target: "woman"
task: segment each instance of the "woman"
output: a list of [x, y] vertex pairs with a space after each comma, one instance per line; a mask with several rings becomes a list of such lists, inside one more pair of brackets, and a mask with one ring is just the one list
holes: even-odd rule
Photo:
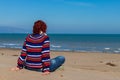
[[12, 69], [13, 70], [15, 71], [20, 70], [24, 68], [31, 70], [33, 70], [42, 71], [44, 75], [45, 74], [48, 74], [53, 71], [54, 71], [64, 63], [65, 59], [63, 56], [59, 56], [55, 58], [51, 59], [50, 58], [50, 44], [49, 37], [46, 33], [47, 26], [46, 26], [45, 22], [41, 21], [43, 20], [39, 20], [35, 22], [33, 28], [33, 33], [28, 35], [25, 40], [24, 43], [23, 48], [21, 52], [21, 54], [18, 59], [17, 65], [18, 66]]

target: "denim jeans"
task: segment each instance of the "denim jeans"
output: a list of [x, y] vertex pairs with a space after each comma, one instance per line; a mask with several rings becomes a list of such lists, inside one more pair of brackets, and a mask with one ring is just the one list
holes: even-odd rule
[[65, 61], [65, 57], [63, 56], [58, 56], [56, 57], [52, 59], [51, 59], [50, 72], [52, 72], [59, 68]]
[[[50, 63], [51, 62], [50, 68], [50, 72], [52, 72], [59, 68], [65, 61], [65, 57], [63, 56], [58, 56], [56, 57], [52, 59], [51, 59]], [[31, 70], [34, 71], [42, 72], [42, 69], [38, 69], [25, 67], [25, 69]]]

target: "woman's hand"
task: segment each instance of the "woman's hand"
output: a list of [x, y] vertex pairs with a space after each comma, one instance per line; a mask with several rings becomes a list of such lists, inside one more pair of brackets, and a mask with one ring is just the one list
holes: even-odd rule
[[11, 68], [11, 71], [17, 71], [22, 70], [20, 68], [16, 67], [15, 68]]
[[42, 75], [49, 75], [51, 73], [48, 71], [44, 72], [43, 71]]

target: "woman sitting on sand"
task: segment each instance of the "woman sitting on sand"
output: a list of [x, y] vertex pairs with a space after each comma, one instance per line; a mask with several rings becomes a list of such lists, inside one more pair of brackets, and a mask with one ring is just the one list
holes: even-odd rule
[[21, 54], [18, 59], [17, 66], [17, 67], [11, 69], [15, 71], [20, 70], [24, 68], [29, 70], [33, 70], [42, 71], [44, 75], [45, 74], [48, 74], [53, 71], [54, 71], [64, 63], [65, 59], [63, 56], [59, 56], [55, 58], [51, 59], [50, 58], [50, 44], [49, 37], [46, 33], [47, 26], [46, 26], [45, 22], [41, 21], [43, 20], [39, 20], [35, 22], [33, 28], [33, 33], [28, 35], [25, 40], [24, 43], [23, 48], [21, 52]]

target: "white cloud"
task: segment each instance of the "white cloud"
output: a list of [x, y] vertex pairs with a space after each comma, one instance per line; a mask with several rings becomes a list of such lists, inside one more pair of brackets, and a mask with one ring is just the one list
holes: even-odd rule
[[64, 0], [52, 0], [55, 1], [66, 1]]
[[82, 6], [91, 7], [96, 6], [94, 4], [90, 3], [77, 1], [71, 0], [51, 0], [54, 1], [63, 2], [63, 3], [75, 6]]
[[95, 6], [91, 3], [81, 2], [72, 2], [68, 1], [64, 3], [76, 6], [83, 6], [90, 7]]

